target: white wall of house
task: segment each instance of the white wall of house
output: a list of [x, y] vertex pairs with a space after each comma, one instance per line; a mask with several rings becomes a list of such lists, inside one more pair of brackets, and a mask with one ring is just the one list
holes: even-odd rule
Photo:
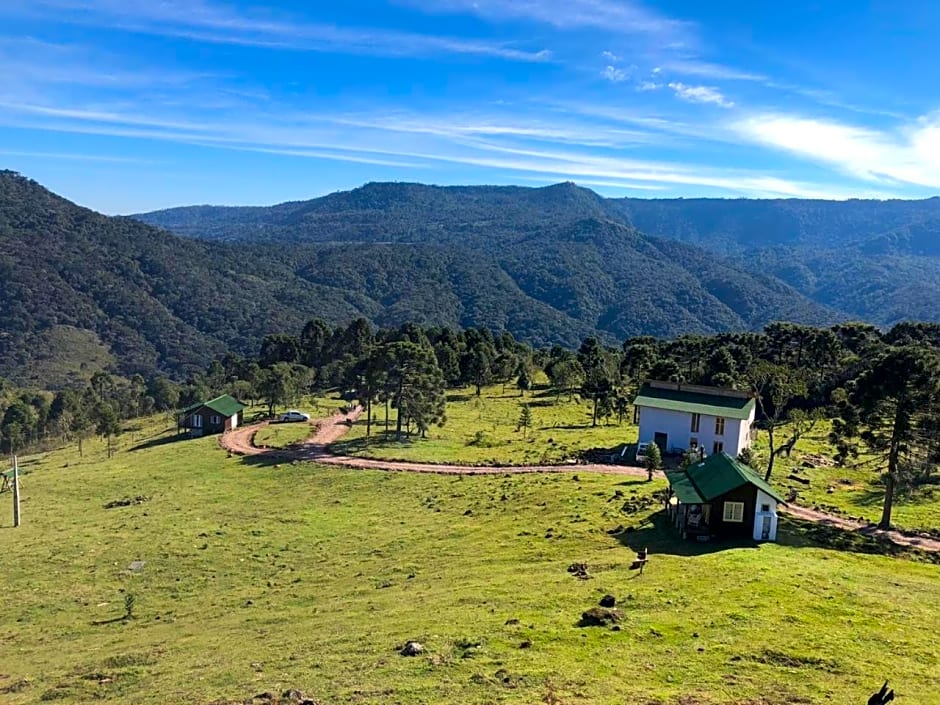
[[[756, 501], [754, 527], [753, 538], [757, 541], [776, 541], [778, 519], [777, 510], [777, 501], [762, 491], [758, 489]], [[765, 535], [764, 529], [766, 523], [768, 530]], [[763, 507], [767, 507], [767, 511], [763, 511]]]
[[722, 434], [716, 434], [716, 416], [701, 414], [699, 420], [698, 432], [692, 432], [692, 414], [688, 412], [667, 410], [644, 406], [639, 408], [639, 442], [653, 442], [657, 433], [665, 433], [667, 437], [667, 452], [681, 452], [691, 447], [693, 439], [697, 440], [697, 445], [710, 455], [714, 452], [716, 441], [723, 444], [722, 450], [732, 456], [736, 456], [743, 449], [751, 446], [750, 430], [754, 419], [754, 410], [746, 420], [733, 419], [725, 417], [724, 430]]

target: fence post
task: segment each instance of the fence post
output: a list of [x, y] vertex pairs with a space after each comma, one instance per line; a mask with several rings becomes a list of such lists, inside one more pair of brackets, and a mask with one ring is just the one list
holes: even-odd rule
[[19, 486], [18, 463], [18, 458], [14, 454], [13, 461], [13, 478], [12, 482], [13, 502], [13, 521], [14, 527], [19, 527], [21, 522]]

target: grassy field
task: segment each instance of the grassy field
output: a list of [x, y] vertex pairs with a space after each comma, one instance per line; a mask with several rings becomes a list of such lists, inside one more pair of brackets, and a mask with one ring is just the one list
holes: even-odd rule
[[[559, 400], [542, 390], [520, 398], [517, 390], [493, 386], [485, 389], [479, 398], [471, 388], [448, 392], [447, 423], [429, 430], [428, 438], [384, 439], [384, 407], [373, 408], [373, 435], [367, 438], [365, 419], [360, 419], [340, 442], [333, 444], [333, 450], [338, 453], [391, 460], [486, 465], [553, 464], [566, 462], [585, 449], [604, 449], [610, 454], [637, 440], [637, 427], [631, 423], [633, 414], [620, 425], [615, 417], [592, 428], [590, 401], [564, 397]], [[792, 488], [798, 491], [801, 504], [877, 522], [880, 517], [884, 491], [880, 478], [881, 470], [863, 456], [856, 467], [838, 467], [816, 463], [814, 468], [802, 467], [807, 455], [831, 459], [833, 450], [828, 440], [829, 424], [821, 424], [812, 434], [799, 442], [790, 457], [777, 459], [772, 482], [784, 492]], [[898, 495], [894, 511], [894, 524], [908, 530], [940, 530], [940, 487], [927, 486], [912, 493]], [[522, 402], [529, 402], [534, 424], [525, 434], [518, 427]], [[760, 432], [755, 447], [763, 469], [767, 454], [765, 434]], [[341, 401], [322, 398], [318, 402], [323, 410], [337, 407]], [[789, 479], [792, 474], [808, 480], [809, 485]], [[395, 410], [390, 409], [390, 425], [394, 430]]]
[[[399, 441], [384, 438], [384, 406], [376, 405], [373, 409], [373, 435], [367, 438], [365, 417], [361, 418], [344, 438], [333, 446], [336, 452], [377, 458], [423, 462], [445, 462], [471, 465], [496, 464], [509, 465], [562, 463], [575, 457], [580, 450], [603, 448], [618, 453], [624, 444], [637, 442], [637, 428], [626, 418], [618, 425], [616, 416], [592, 426], [592, 409], [590, 401], [564, 397], [559, 400], [545, 391], [536, 391], [521, 397], [518, 391], [510, 387], [504, 392], [501, 386], [486, 387], [478, 398], [472, 388], [448, 391], [447, 418], [444, 427], [432, 427], [426, 439], [414, 437]], [[519, 426], [522, 403], [530, 404], [533, 425], [524, 432]], [[390, 425], [394, 431], [395, 409], [390, 409]]]
[[301, 442], [311, 435], [314, 429], [310, 423], [274, 423], [259, 430], [255, 437], [255, 445], [273, 448], [284, 448]]
[[[869, 456], [863, 455], [843, 468], [831, 464], [832, 448], [828, 440], [829, 424], [824, 424], [797, 444], [790, 458], [782, 457], [776, 461], [773, 477], [774, 484], [782, 490], [795, 489], [799, 494], [798, 503], [875, 522], [880, 520], [884, 497], [884, 487], [881, 480], [882, 468]], [[940, 530], [940, 486], [927, 485], [908, 492], [899, 492], [896, 496], [892, 517], [895, 525], [904, 529], [934, 531]], [[766, 436], [762, 433], [755, 444], [755, 449], [762, 461], [761, 470], [766, 462]], [[791, 474], [808, 481], [809, 485], [791, 479]], [[805, 467], [804, 462], [808, 457], [813, 467]], [[826, 459], [827, 464], [818, 463], [818, 458]]]
[[[814, 546], [809, 536], [825, 539], [825, 532], [786, 522], [778, 545], [732, 547], [680, 543], [651, 517], [658, 507], [649, 495], [661, 485], [628, 478], [590, 475], [444, 477], [331, 469], [305, 464], [276, 466], [227, 456], [212, 438], [168, 443], [154, 433], [164, 421], [157, 419], [124, 436], [118, 454], [109, 461], [100, 442], [88, 443], [84, 460], [71, 448], [26, 460], [23, 484], [24, 526], [10, 529], [9, 494], [0, 495], [0, 545], [5, 599], [0, 614], [0, 702], [205, 703], [244, 699], [258, 692], [298, 688], [325, 703], [598, 703], [742, 703], [751, 702], [860, 704], [886, 676], [909, 702], [939, 705], [940, 566], [906, 558], [865, 554], [881, 548], [857, 536], [839, 549]], [[607, 592], [617, 596], [623, 614], [620, 631], [576, 626], [581, 614]], [[637, 547], [650, 547], [651, 561], [642, 577], [628, 569]], [[396, 649], [410, 638], [422, 642], [426, 653], [410, 659]], [[565, 570], [572, 562], [586, 562], [591, 580], [578, 580]], [[127, 594], [134, 595], [134, 619], [122, 620]]]

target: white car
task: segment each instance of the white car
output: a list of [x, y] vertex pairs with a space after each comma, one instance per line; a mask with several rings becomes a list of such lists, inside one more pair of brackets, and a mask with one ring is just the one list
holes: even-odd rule
[[309, 422], [310, 418], [308, 414], [295, 410], [290, 410], [280, 416], [280, 422]]
[[650, 444], [649, 442], [642, 442], [637, 445], [635, 458], [636, 462], [640, 463], [644, 463], [646, 459], [646, 453], [648, 448]]

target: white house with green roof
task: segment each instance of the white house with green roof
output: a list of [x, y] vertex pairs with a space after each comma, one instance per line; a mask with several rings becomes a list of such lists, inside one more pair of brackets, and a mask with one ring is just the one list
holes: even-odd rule
[[700, 449], [707, 455], [725, 452], [734, 457], [752, 444], [756, 406], [755, 399], [749, 393], [736, 390], [661, 381], [646, 381], [634, 401], [635, 419], [639, 426], [639, 443], [656, 443], [664, 453], [681, 453], [688, 449]]

